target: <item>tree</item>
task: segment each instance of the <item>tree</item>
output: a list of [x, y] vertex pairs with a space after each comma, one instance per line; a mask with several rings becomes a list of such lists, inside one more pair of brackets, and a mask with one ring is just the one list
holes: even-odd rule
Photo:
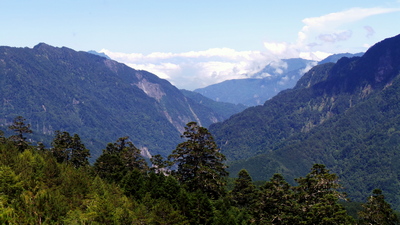
[[84, 166], [89, 165], [88, 158], [90, 157], [90, 153], [88, 149], [86, 149], [83, 143], [82, 144], [80, 138], [76, 133], [72, 138], [68, 132], [55, 131], [55, 137], [52, 143], [53, 148], [50, 150], [59, 163], [65, 162], [70, 163], [76, 168]]
[[281, 174], [274, 174], [272, 178], [262, 186], [260, 192], [258, 200], [253, 208], [252, 212], [257, 223], [262, 224], [266, 223], [269, 224], [295, 224], [299, 219], [297, 215], [298, 206], [292, 186], [288, 183], [285, 180]]
[[224, 186], [226, 183], [226, 177], [228, 173], [224, 164], [225, 157], [218, 148], [212, 136], [206, 128], [198, 126], [196, 122], [189, 122], [186, 126], [183, 134], [181, 137], [186, 139], [186, 141], [179, 144], [169, 157], [176, 166], [177, 164], [177, 170], [173, 172], [177, 178], [181, 183], [185, 184], [190, 191], [194, 191], [199, 190], [207, 194], [209, 197], [216, 198], [224, 192]]
[[249, 173], [244, 169], [243, 169], [239, 172], [237, 180], [236, 178], [234, 182], [234, 187], [230, 194], [234, 203], [234, 205], [240, 208], [247, 208], [251, 206], [255, 201], [257, 197], [257, 190], [255, 186], [252, 181], [252, 179]]
[[397, 216], [391, 208], [391, 207], [385, 200], [381, 190], [378, 189], [373, 190], [373, 195], [370, 196], [365, 204], [362, 205], [363, 210], [359, 212], [360, 224], [375, 224], [384, 225], [399, 224], [400, 222]]
[[336, 174], [330, 173], [328, 169], [327, 170], [323, 164], [315, 164], [312, 168], [310, 173], [306, 175], [306, 177], [302, 177], [295, 179], [299, 184], [295, 189], [297, 197], [297, 201], [300, 205], [298, 214], [301, 218], [303, 224], [350, 224], [353, 222], [351, 217], [346, 212], [343, 206], [338, 203], [338, 199], [345, 199], [344, 193], [339, 192], [338, 189], [342, 187], [338, 182], [338, 178]]
[[145, 160], [141, 155], [141, 151], [132, 144], [134, 143], [127, 141], [129, 137], [126, 136], [118, 139], [115, 143], [109, 143], [101, 156], [97, 159], [94, 165], [95, 170], [97, 174], [101, 177], [111, 181], [119, 182], [129, 171], [137, 170], [143, 173], [148, 172], [148, 166]]
[[30, 128], [30, 124], [25, 124], [24, 120], [25, 121], [26, 119], [21, 116], [17, 116], [14, 120], [12, 126], [11, 124], [8, 128], [11, 130], [12, 130], [17, 133], [16, 135], [12, 135], [10, 138], [10, 140], [14, 141], [16, 143], [19, 150], [21, 152], [28, 147], [29, 143], [29, 142], [26, 141], [26, 137], [23, 134], [32, 133], [32, 130]]
[[170, 166], [171, 162], [164, 160], [164, 158], [159, 154], [152, 156], [150, 159], [152, 165], [151, 170], [152, 171], [154, 171], [156, 173], [167, 172], [166, 169], [169, 165]]

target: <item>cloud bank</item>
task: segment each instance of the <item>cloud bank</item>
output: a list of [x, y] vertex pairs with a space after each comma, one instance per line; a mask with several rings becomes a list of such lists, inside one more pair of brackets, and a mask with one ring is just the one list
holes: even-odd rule
[[264, 68], [275, 56], [267, 55], [259, 51], [238, 51], [228, 48], [214, 48], [208, 50], [195, 52], [193, 51], [181, 53], [167, 53], [157, 52], [146, 55], [134, 53], [129, 54], [113, 52], [106, 49], [100, 51], [116, 61], [122, 62], [129, 66], [138, 70], [146, 70], [155, 74], [161, 78], [167, 79], [174, 85], [180, 88], [191, 90], [230, 79], [236, 79], [245, 78]]
[[[349, 24], [359, 21], [370, 16], [400, 11], [400, 8], [354, 8], [343, 11], [328, 14], [318, 17], [312, 17], [303, 19], [303, 27], [299, 30], [294, 42], [264, 42], [265, 49], [258, 51], [239, 51], [229, 48], [214, 48], [203, 51], [194, 51], [179, 53], [174, 53], [156, 52], [146, 55], [138, 53], [125, 53], [113, 52], [106, 49], [100, 50], [114, 60], [121, 62], [135, 69], [142, 70], [146, 70], [155, 74], [162, 78], [166, 79], [179, 88], [192, 90], [230, 79], [238, 79], [251, 77], [254, 73], [258, 72], [271, 62], [289, 58], [302, 58], [319, 61], [334, 53], [342, 53], [343, 49], [338, 46], [352, 39], [355, 34], [353, 30], [349, 28]], [[373, 36], [375, 32], [372, 26], [364, 25], [362, 28], [363, 36], [369, 38]], [[369, 46], [366, 44], [360, 44], [364, 49]]]

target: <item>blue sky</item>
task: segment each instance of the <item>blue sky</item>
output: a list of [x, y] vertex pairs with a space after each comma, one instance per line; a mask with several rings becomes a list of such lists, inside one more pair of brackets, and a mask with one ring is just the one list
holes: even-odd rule
[[59, 47], [63, 46], [82, 51], [94, 50], [104, 52], [114, 59], [137, 69], [145, 69], [167, 79], [178, 87], [191, 90], [229, 79], [246, 78], [270, 62], [282, 58], [301, 57], [311, 59], [320, 59], [333, 53], [366, 51], [368, 47], [385, 38], [399, 34], [400, 0], [350, 0], [322, 1], [310, 0], [298, 1], [290, 0], [270, 1], [266, 0], [242, 1], [218, 1], [148, 0], [144, 1], [70, 0], [18, 0], [8, 1], [0, 0], [1, 11], [0, 16], [0, 45], [19, 47], [32, 47], [41, 41]]

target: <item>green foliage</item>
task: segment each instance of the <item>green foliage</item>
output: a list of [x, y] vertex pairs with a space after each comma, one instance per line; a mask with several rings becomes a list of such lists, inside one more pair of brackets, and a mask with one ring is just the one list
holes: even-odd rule
[[396, 224], [400, 224], [400, 222], [397, 216], [391, 208], [391, 206], [384, 200], [384, 196], [380, 189], [373, 190], [373, 195], [370, 196], [365, 204], [363, 204], [363, 210], [359, 212], [360, 224], [376, 224], [383, 225]]
[[245, 105], [239, 104], [235, 104], [217, 101], [215, 101], [202, 95], [202, 94], [196, 92], [185, 90], [181, 90], [182, 93], [187, 97], [191, 99], [197, 103], [206, 106], [205, 110], [207, 110], [215, 112], [222, 117], [220, 121], [223, 121], [227, 119], [231, 116], [242, 111], [247, 108]]
[[178, 167], [174, 174], [180, 182], [186, 185], [190, 191], [196, 191], [198, 190], [208, 194], [210, 197], [217, 198], [224, 193], [224, 187], [226, 183], [225, 177], [229, 174], [225, 171], [226, 167], [223, 162], [225, 160], [225, 156], [219, 152], [219, 150], [211, 134], [206, 128], [198, 126], [196, 122], [188, 123], [182, 136], [186, 141], [179, 144], [169, 157]]
[[128, 141], [128, 137], [123, 137], [118, 139], [116, 143], [109, 143], [101, 156], [95, 161], [94, 167], [95, 173], [101, 177], [110, 181], [119, 182], [128, 172], [136, 169], [142, 172], [145, 172], [149, 169], [145, 160], [141, 155], [141, 151], [134, 146], [132, 142]]
[[300, 220], [300, 212], [299, 208], [300, 206], [297, 201], [298, 200], [294, 190], [284, 179], [282, 175], [276, 173], [272, 178], [261, 187], [258, 197], [252, 209], [252, 213], [254, 217], [254, 220], [261, 224], [269, 222], [273, 224], [297, 224]]
[[320, 164], [315, 164], [312, 168], [311, 172], [305, 177], [298, 178], [296, 180], [299, 184], [296, 191], [298, 196], [298, 202], [300, 205], [300, 213], [301, 220], [304, 220], [308, 224], [348, 224], [352, 223], [352, 218], [347, 213], [343, 206], [338, 203], [338, 199], [344, 198], [343, 194], [337, 191], [341, 187], [338, 183], [338, 178], [336, 174], [329, 173], [325, 166]]
[[165, 80], [145, 71], [136, 70], [115, 61], [84, 52], [78, 52], [65, 47], [59, 48], [42, 43], [32, 48], [17, 48], [1, 46], [0, 51], [0, 97], [5, 101], [0, 107], [1, 126], [6, 126], [18, 115], [23, 115], [31, 125], [31, 129], [35, 132], [37, 139], [49, 147], [55, 130], [65, 131], [71, 134], [78, 133], [87, 148], [91, 150], [92, 162], [102, 154], [101, 150], [108, 143], [113, 141], [122, 136], [127, 135], [131, 137], [133, 143], [140, 148], [148, 148], [152, 154], [162, 154], [165, 158], [180, 141], [178, 132], [187, 122], [198, 119], [203, 124], [207, 125], [223, 119], [208, 108], [186, 97], [175, 87]]
[[24, 134], [32, 133], [32, 131], [30, 128], [30, 124], [25, 124], [25, 122], [23, 121], [27, 120], [21, 116], [17, 116], [14, 120], [12, 126], [11, 124], [8, 128], [18, 134], [14, 135], [13, 135], [8, 138], [13, 141], [17, 144], [19, 150], [22, 152], [30, 143], [26, 141], [26, 136], [25, 138]]
[[266, 180], [276, 173], [282, 174], [292, 186], [294, 178], [306, 173], [313, 164], [324, 164], [341, 177], [341, 183], [348, 194], [353, 200], [359, 202], [375, 188], [380, 188], [385, 192], [386, 199], [396, 209], [400, 209], [400, 193], [399, 187], [400, 163], [399, 151], [400, 109], [400, 80], [398, 68], [400, 61], [400, 35], [377, 43], [361, 57], [353, 58], [343, 58], [335, 64], [331, 63], [316, 66], [301, 78], [294, 89], [283, 91], [262, 106], [249, 108], [225, 121], [210, 126], [210, 130], [227, 158], [230, 172], [236, 174], [243, 168], [249, 172], [254, 180]]
[[52, 143], [53, 148], [50, 151], [60, 164], [62, 162], [70, 163], [77, 168], [89, 165], [88, 157], [90, 157], [90, 153], [88, 149], [86, 149], [83, 143], [82, 144], [80, 138], [76, 133], [72, 138], [68, 132], [55, 131], [55, 135], [54, 139]]
[[[315, 165], [306, 177], [297, 179], [299, 186], [291, 187], [280, 174], [274, 176], [259, 189], [254, 185], [249, 174], [243, 169], [234, 183], [234, 187], [229, 195], [221, 196], [217, 199], [200, 189], [194, 190], [188, 189], [185, 183], [181, 183], [172, 176], [167, 176], [160, 172], [142, 166], [140, 159], [124, 156], [127, 152], [136, 153], [134, 146], [130, 145], [126, 138], [121, 138], [115, 143], [109, 144], [104, 151], [104, 156], [99, 158], [98, 163], [107, 161], [99, 161], [102, 157], [115, 156], [122, 169], [101, 174], [98, 165], [92, 166], [75, 167], [72, 163], [58, 162], [56, 157], [46, 151], [28, 147], [22, 153], [15, 142], [5, 140], [5, 143], [0, 143], [0, 223], [5, 224], [182, 224], [329, 224], [353, 224], [343, 209], [338, 205], [337, 176], [331, 173], [322, 165]], [[392, 212], [385, 209], [387, 203], [382, 204], [383, 197], [377, 192], [372, 201], [379, 202], [383, 211]], [[366, 210], [360, 213], [363, 218], [375, 216], [374, 210]], [[114, 174], [118, 174], [119, 179], [112, 179]], [[134, 163], [126, 163], [134, 158]], [[364, 204], [370, 208], [371, 202]], [[107, 174], [103, 179], [100, 175]], [[6, 156], [11, 159], [5, 161]], [[110, 163], [107, 168], [112, 168]]]
[[257, 193], [256, 188], [252, 181], [251, 177], [247, 171], [243, 169], [239, 172], [238, 177], [239, 178], [235, 179], [234, 186], [233, 190], [230, 193], [234, 205], [240, 208], [244, 208], [242, 207], [249, 208], [255, 202]]

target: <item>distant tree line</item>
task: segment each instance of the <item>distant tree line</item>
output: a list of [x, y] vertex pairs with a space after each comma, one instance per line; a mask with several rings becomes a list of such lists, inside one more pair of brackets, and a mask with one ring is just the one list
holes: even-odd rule
[[345, 207], [348, 200], [341, 190], [337, 175], [330, 172], [324, 165], [315, 164], [308, 175], [296, 179], [298, 186], [291, 186], [280, 174], [276, 174], [261, 186], [256, 186], [246, 170], [241, 170], [236, 179], [230, 179], [226, 170], [225, 157], [220, 151], [209, 131], [193, 122], [188, 123], [182, 136], [184, 141], [178, 145], [166, 159], [159, 155], [153, 156], [148, 163], [128, 137], [119, 138], [115, 143], [109, 143], [93, 165], [89, 164], [90, 153], [77, 134], [71, 135], [64, 131], [56, 131], [51, 147], [47, 148], [40, 142], [36, 147], [27, 141], [26, 134], [33, 133], [23, 117], [17, 117], [9, 128], [17, 133], [7, 138], [0, 134], [0, 224], [7, 224], [399, 224], [398, 217], [385, 200], [381, 190], [377, 189], [357, 208], [358, 212], [353, 214]]

